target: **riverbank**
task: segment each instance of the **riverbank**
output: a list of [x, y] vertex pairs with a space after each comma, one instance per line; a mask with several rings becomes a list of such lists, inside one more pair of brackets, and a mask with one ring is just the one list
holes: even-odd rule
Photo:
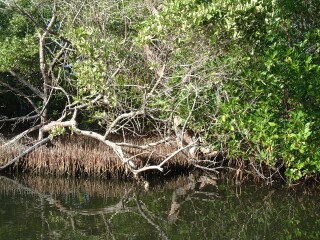
[[[64, 135], [66, 136], [54, 138], [49, 144], [41, 146], [27, 155], [14, 165], [7, 170], [8, 173], [25, 172], [35, 175], [67, 176], [76, 177], [91, 177], [121, 179], [131, 178], [133, 175], [119, 158], [112, 148], [95, 139], [82, 136], [72, 135]], [[306, 177], [294, 183], [288, 181], [284, 175], [285, 169], [283, 164], [276, 167], [272, 167], [265, 165], [253, 165], [252, 162], [239, 159], [227, 159], [221, 156], [220, 163], [218, 158], [207, 160], [211, 169], [216, 169], [220, 177], [231, 179], [238, 184], [249, 181], [270, 183], [277, 182], [285, 182], [290, 185], [298, 183], [319, 182], [319, 176], [315, 175]], [[159, 141], [159, 137], [146, 137], [137, 138], [114, 135], [111, 140], [117, 143], [126, 142], [128, 146], [123, 148], [124, 152], [135, 165], [136, 168], [141, 168], [147, 165], [156, 165], [161, 163], [164, 159], [177, 150], [178, 147], [175, 141], [164, 142], [148, 149], [140, 149], [129, 146], [131, 145], [142, 146], [147, 143]], [[152, 170], [148, 170], [142, 174], [146, 177], [151, 176], [159, 179], [187, 173], [196, 169], [194, 164], [189, 161], [187, 155], [181, 151], [170, 159], [163, 167], [164, 171]], [[1, 147], [6, 141], [2, 138], [0, 143], [0, 165], [2, 166], [20, 154], [30, 146], [35, 142], [25, 141], [4, 147]], [[205, 167], [201, 170], [207, 171]], [[216, 163], [215, 167], [211, 166]]]
[[[41, 174], [63, 176], [90, 176], [108, 178], [126, 178], [130, 174], [123, 163], [111, 148], [95, 139], [72, 135], [72, 136], [57, 137], [49, 144], [40, 147], [29, 154], [25, 157], [16, 165], [9, 169], [9, 171], [17, 171], [28, 172], [36, 174]], [[129, 147], [124, 148], [125, 155], [131, 156], [129, 159], [135, 163], [137, 168], [141, 168], [146, 164], [160, 164], [166, 156], [175, 151], [177, 147], [173, 141], [169, 143], [163, 143], [147, 149], [141, 149]], [[3, 165], [15, 157], [20, 153], [27, 148], [27, 144], [15, 143], [14, 145], [10, 145], [1, 149], [0, 154], [0, 164]], [[164, 166], [165, 172], [178, 170], [185, 171], [191, 166], [186, 157], [183, 153], [178, 153], [169, 161]], [[154, 137], [137, 138], [129, 137], [125, 139], [121, 136], [113, 136], [111, 141], [118, 142], [122, 142], [125, 140], [126, 143], [136, 145], [142, 145], [152, 141], [156, 141], [160, 138]]]

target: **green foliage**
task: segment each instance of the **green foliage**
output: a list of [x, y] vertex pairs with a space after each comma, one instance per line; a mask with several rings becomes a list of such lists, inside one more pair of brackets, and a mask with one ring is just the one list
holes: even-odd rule
[[34, 33], [35, 29], [32, 25], [28, 23], [24, 17], [16, 13], [5, 5], [4, 3], [0, 3], [0, 16], [1, 20], [0, 27], [0, 53], [1, 57], [0, 62], [0, 72], [4, 72], [13, 69], [21, 69], [21, 71], [28, 71], [30, 74], [30, 67], [34, 62], [37, 63], [38, 49], [37, 42]]
[[21, 39], [15, 36], [10, 37], [12, 38], [7, 38], [1, 43], [0, 50], [1, 57], [0, 64], [0, 71], [4, 72], [13, 69], [20, 69], [20, 71], [31, 72], [33, 69], [29, 67], [34, 64], [38, 58], [38, 47], [34, 37], [32, 35], [28, 35]]
[[[320, 6], [319, 1], [294, 1], [261, 1], [203, 1], [189, 0], [181, 1], [169, 0], [164, 2], [163, 10], [159, 15], [152, 17], [141, 25], [141, 30], [136, 42], [143, 43], [161, 41], [171, 45], [175, 50], [171, 56], [174, 63], [178, 63], [182, 58], [187, 65], [191, 59], [190, 45], [207, 44], [198, 55], [209, 56], [210, 61], [203, 63], [196, 73], [204, 84], [198, 84], [197, 90], [199, 96], [189, 122], [192, 128], [204, 132], [206, 140], [228, 152], [230, 158], [248, 160], [254, 164], [266, 164], [270, 167], [275, 166], [279, 161], [284, 161], [286, 168], [286, 174], [291, 181], [319, 172], [320, 166], [319, 160], [320, 152], [316, 147], [319, 140], [319, 127], [314, 123], [319, 122], [319, 96], [320, 60], [319, 56], [320, 28], [319, 14]], [[185, 120], [189, 114], [193, 101], [187, 86], [183, 90], [179, 89], [173, 96], [172, 104], [180, 103], [174, 108]], [[217, 71], [218, 68], [224, 77], [216, 78], [204, 73]], [[183, 78], [174, 78], [175, 86]], [[173, 75], [179, 75], [179, 68], [175, 68]], [[206, 43], [198, 40], [202, 38], [207, 39]]]
[[[57, 84], [67, 90], [74, 103], [87, 103], [99, 94], [103, 96], [103, 102], [92, 104], [81, 114], [82, 121], [80, 125], [88, 128], [99, 125], [104, 128], [121, 114], [144, 107], [156, 117], [168, 123], [177, 114], [189, 127], [200, 133], [205, 142], [228, 153], [228, 158], [248, 160], [252, 165], [273, 167], [281, 162], [285, 163], [287, 177], [292, 181], [320, 172], [320, 151], [317, 147], [319, 142], [320, 94], [320, 5], [319, 1], [259, 0], [206, 0], [165, 0], [157, 7], [157, 1], [151, 1], [151, 7], [141, 0], [129, 1], [94, 1], [89, 5], [77, 0], [57, 3], [57, 23], [53, 29], [56, 34], [48, 33], [46, 41], [46, 59], [48, 64], [61, 48], [61, 36], [68, 39], [70, 52], [59, 58], [50, 75], [57, 78]], [[4, 74], [11, 69], [17, 70], [23, 77], [37, 86], [41, 85], [41, 78], [34, 78], [39, 72], [38, 45], [35, 33], [43, 30], [40, 26], [45, 27], [50, 16], [53, 4], [39, 1], [34, 4], [21, 0], [18, 5], [38, 21], [36, 26], [12, 8], [0, 3], [0, 55], [0, 71]], [[52, 116], [59, 116], [66, 94], [57, 94], [52, 98], [54, 103], [50, 104]], [[156, 72], [164, 65], [164, 75], [153, 89], [158, 79]], [[154, 56], [148, 56], [143, 48], [148, 45]], [[149, 14], [153, 7], [158, 9], [158, 13]], [[72, 66], [67, 70], [61, 66]]]
[[59, 136], [65, 134], [65, 128], [63, 127], [57, 126], [53, 128], [50, 132], [50, 134], [54, 137]]

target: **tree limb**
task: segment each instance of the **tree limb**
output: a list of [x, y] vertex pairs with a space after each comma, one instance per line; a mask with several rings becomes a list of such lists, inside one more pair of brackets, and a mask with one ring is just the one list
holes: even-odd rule
[[165, 159], [159, 164], [157, 165], [146, 166], [136, 170], [134, 169], [132, 169], [133, 174], [136, 175], [142, 172], [149, 170], [158, 170], [162, 172], [163, 170], [162, 166], [168, 162], [170, 160], [176, 155], [182, 151], [192, 146], [198, 142], [196, 141], [189, 144], [188, 145], [181, 148], [172, 153]]
[[114, 127], [120, 120], [128, 118], [135, 117], [135, 116], [144, 114], [146, 112], [143, 110], [139, 110], [137, 111], [132, 112], [128, 113], [125, 113], [118, 116], [110, 125], [104, 136], [104, 139], [108, 138], [107, 137], [111, 132]]
[[42, 92], [37, 88], [25, 80], [15, 72], [13, 70], [9, 70], [9, 73], [14, 77], [21, 83], [26, 86], [34, 93], [39, 97], [42, 99], [44, 99], [45, 96], [43, 92]]
[[148, 148], [156, 146], [163, 143], [167, 143], [168, 141], [172, 140], [172, 137], [167, 137], [163, 139], [156, 142], [155, 142], [145, 145], [140, 146], [138, 145], [127, 143], [117, 143], [118, 146], [126, 147], [135, 148], [143, 150], [148, 149]]
[[52, 135], [48, 135], [50, 136], [46, 138], [41, 140], [41, 141], [29, 148], [23, 152], [18, 156], [10, 161], [4, 165], [0, 167], [0, 172], [1, 172], [7, 169], [17, 162], [22, 158], [39, 147], [49, 142], [53, 139], [53, 137]]
[[43, 126], [43, 124], [40, 124], [35, 126], [31, 128], [30, 128], [19, 134], [3, 145], [0, 147], [5, 147], [10, 145], [20, 140], [21, 139], [27, 134], [36, 130], [37, 130]]
[[16, 117], [7, 119], [0, 119], [0, 122], [8, 122], [23, 121], [29, 121], [39, 117], [40, 116], [38, 113], [37, 115], [27, 116]]

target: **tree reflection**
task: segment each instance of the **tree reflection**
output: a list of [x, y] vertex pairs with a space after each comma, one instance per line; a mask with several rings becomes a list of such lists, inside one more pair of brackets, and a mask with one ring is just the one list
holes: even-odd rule
[[320, 239], [320, 222], [318, 205], [319, 199], [319, 189], [310, 190], [306, 188], [299, 190], [287, 189], [282, 186], [260, 187], [249, 185], [238, 186], [219, 181], [216, 177], [204, 175], [189, 175], [164, 183], [164, 185], [152, 184], [149, 191], [145, 191], [143, 187], [129, 182], [95, 181], [88, 180], [46, 179], [38, 177], [29, 177], [14, 179], [1, 176], [0, 181], [0, 202], [1, 206], [0, 217], [0, 239], [17, 239], [22, 236], [26, 239], [171, 239], [271, 239], [295, 239], [299, 238], [308, 239]]

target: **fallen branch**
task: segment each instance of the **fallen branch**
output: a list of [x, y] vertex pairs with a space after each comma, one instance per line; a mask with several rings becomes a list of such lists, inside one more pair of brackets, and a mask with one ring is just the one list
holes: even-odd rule
[[29, 148], [23, 152], [18, 156], [10, 161], [4, 165], [0, 167], [0, 172], [5, 170], [12, 166], [12, 165], [16, 163], [22, 158], [39, 147], [49, 142], [53, 139], [53, 137], [52, 135], [48, 135], [50, 136], [42, 140], [36, 144]]
[[31, 128], [30, 128], [19, 134], [3, 145], [0, 147], [5, 147], [10, 145], [18, 141], [23, 138], [23, 137], [29, 133], [34, 131], [37, 130], [43, 126], [43, 124], [40, 124], [35, 126]]
[[170, 160], [176, 155], [182, 151], [192, 146], [198, 142], [196, 141], [189, 144], [188, 145], [181, 148], [172, 153], [165, 159], [159, 164], [158, 165], [154, 165], [146, 166], [136, 170], [134, 169], [132, 169], [133, 174], [136, 175], [142, 172], [149, 170], [158, 170], [162, 172], [163, 172], [163, 168], [162, 166], [168, 162]]
[[175, 141], [171, 141], [172, 139], [172, 137], [167, 137], [163, 139], [156, 142], [155, 142], [148, 144], [140, 146], [138, 145], [127, 143], [117, 143], [118, 146], [126, 147], [135, 148], [143, 150], [145, 150], [151, 147], [154, 147], [158, 145], [164, 143], [173, 142]]

